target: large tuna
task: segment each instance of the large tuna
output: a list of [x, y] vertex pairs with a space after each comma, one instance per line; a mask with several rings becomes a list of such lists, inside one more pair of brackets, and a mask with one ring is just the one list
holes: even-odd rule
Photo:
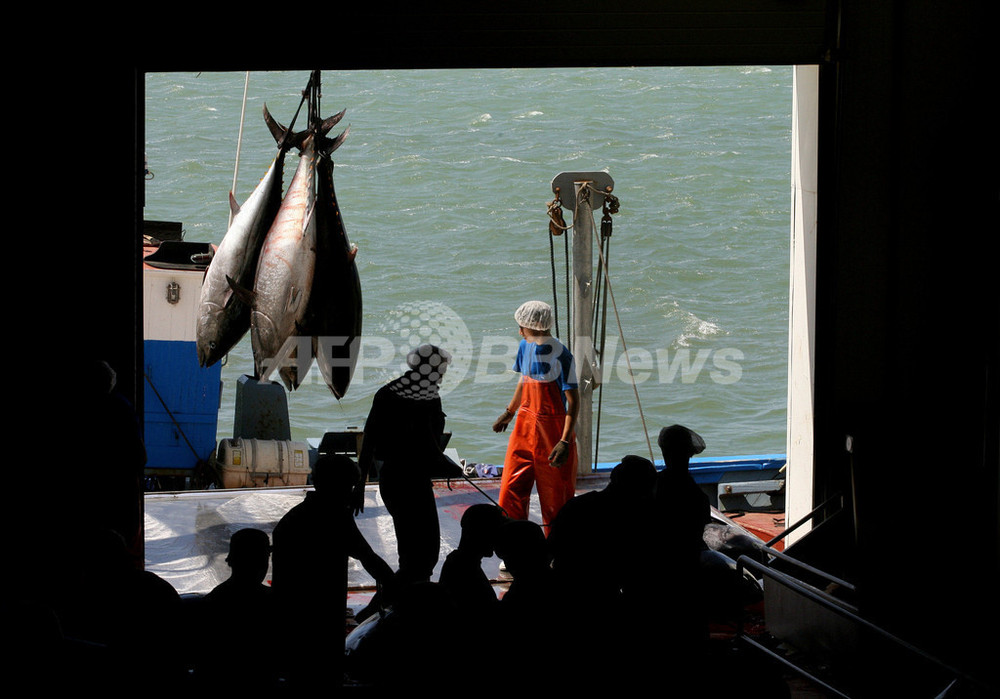
[[342, 398], [346, 393], [355, 369], [362, 328], [362, 301], [360, 280], [355, 260], [356, 247], [349, 240], [335, 193], [333, 181], [334, 164], [328, 153], [320, 153], [317, 166], [316, 240], [317, 246], [316, 268], [304, 328], [312, 337], [312, 352], [323, 377], [337, 399]]
[[[284, 161], [289, 144], [278, 139], [279, 149], [266, 174], [242, 206], [238, 205], [231, 191], [229, 197], [233, 216], [231, 224], [214, 254], [205, 275], [201, 291], [196, 334], [197, 351], [200, 365], [206, 367], [216, 363], [238, 343], [250, 328], [251, 305], [248, 298], [238, 291], [252, 287], [256, 274], [258, 258], [266, 235], [280, 207]], [[265, 107], [265, 120], [269, 119]]]
[[[316, 266], [316, 250], [315, 181], [318, 146], [330, 153], [344, 138], [330, 140], [324, 136], [340, 119], [342, 113], [303, 132], [282, 139], [295, 143], [300, 149], [299, 163], [264, 242], [259, 259], [252, 296], [251, 327], [251, 341], [257, 375], [260, 380], [267, 380], [277, 370], [288, 389], [296, 389], [312, 363], [311, 338], [303, 329]], [[268, 122], [273, 131], [284, 132], [283, 128], [267, 115]]]

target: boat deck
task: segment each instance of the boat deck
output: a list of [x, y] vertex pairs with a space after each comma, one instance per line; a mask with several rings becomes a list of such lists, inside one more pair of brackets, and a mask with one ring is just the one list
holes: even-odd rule
[[[309, 487], [264, 488], [148, 493], [145, 497], [145, 567], [171, 583], [180, 594], [204, 594], [230, 576], [226, 561], [230, 536], [240, 528], [249, 527], [261, 529], [270, 535], [281, 516], [304, 498]], [[435, 576], [440, 572], [441, 561], [458, 545], [461, 533], [460, 520], [466, 508], [473, 504], [496, 501], [499, 495], [499, 477], [434, 481], [441, 531], [441, 550]], [[366, 490], [364, 511], [356, 518], [359, 528], [375, 551], [394, 567], [396, 562], [395, 536], [392, 521], [379, 496], [377, 485], [369, 485]], [[783, 530], [783, 516], [769, 513], [731, 513], [730, 520], [766, 542]], [[352, 599], [362, 600], [374, 590], [374, 581], [356, 560], [350, 559], [348, 584]], [[578, 479], [578, 492], [604, 488], [608, 475], [598, 473]], [[496, 556], [483, 560], [483, 569], [499, 586], [505, 582], [499, 571], [500, 560]], [[530, 520], [542, 522], [536, 496], [531, 498]], [[717, 517], [727, 519], [724, 514], [716, 512]]]

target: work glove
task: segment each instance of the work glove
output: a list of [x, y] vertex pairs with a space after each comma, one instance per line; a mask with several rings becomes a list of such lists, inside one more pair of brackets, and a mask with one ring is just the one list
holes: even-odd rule
[[507, 427], [514, 417], [514, 413], [506, 410], [497, 418], [492, 427], [493, 431], [498, 433], [506, 430]]
[[564, 441], [559, 441], [552, 450], [549, 456], [549, 463], [554, 466], [558, 466], [565, 462], [569, 455], [569, 444]]

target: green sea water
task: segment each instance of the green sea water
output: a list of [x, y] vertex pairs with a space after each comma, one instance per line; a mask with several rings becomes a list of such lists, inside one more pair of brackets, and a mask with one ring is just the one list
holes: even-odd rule
[[[518, 339], [512, 312], [526, 299], [557, 301], [563, 337], [568, 329], [563, 238], [555, 238], [557, 300], [554, 295], [546, 205], [553, 199], [552, 180], [562, 172], [607, 172], [621, 208], [613, 217], [608, 276], [615, 303], [608, 302], [607, 343], [603, 358], [597, 460], [610, 463], [631, 452], [649, 456], [646, 440], [666, 424], [684, 423], [704, 436], [709, 457], [784, 452], [786, 431], [792, 67], [718, 67], [361, 71], [323, 71], [321, 112], [327, 117], [346, 108], [347, 141], [334, 153], [336, 190], [350, 238], [359, 248], [357, 259], [364, 297], [364, 339], [358, 368], [347, 396], [337, 402], [315, 370], [288, 399], [293, 439], [363, 426], [374, 391], [398, 372], [407, 348], [422, 340], [438, 341], [456, 357], [441, 389], [452, 445], [468, 462], [502, 463], [507, 438], [489, 429], [512, 395], [515, 377], [509, 370]], [[162, 73], [145, 75], [145, 150], [150, 176], [145, 183], [144, 218], [182, 222], [186, 241], [220, 243], [228, 225], [230, 189], [243, 202], [275, 156], [274, 142], [261, 117], [264, 104], [285, 125], [294, 119], [309, 72], [240, 73]], [[236, 381], [254, 370], [248, 335], [225, 360], [219, 436], [231, 436]], [[297, 160], [293, 154], [286, 165], [286, 185]]]

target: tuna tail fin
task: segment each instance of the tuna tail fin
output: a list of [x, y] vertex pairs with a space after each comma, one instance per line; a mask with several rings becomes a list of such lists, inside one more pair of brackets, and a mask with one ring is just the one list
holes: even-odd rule
[[316, 127], [317, 132], [321, 135], [324, 136], [337, 124], [341, 121], [346, 112], [346, 109], [318, 123]]
[[341, 133], [341, 134], [334, 138], [328, 138], [324, 136], [320, 137], [317, 143], [317, 150], [321, 156], [329, 157], [332, 152], [339, 148], [346, 138], [350, 130], [350, 126]]
[[277, 143], [279, 150], [286, 150], [291, 147], [301, 148], [305, 138], [310, 134], [306, 131], [293, 132], [273, 118], [265, 104], [263, 108], [263, 117], [268, 128]]

